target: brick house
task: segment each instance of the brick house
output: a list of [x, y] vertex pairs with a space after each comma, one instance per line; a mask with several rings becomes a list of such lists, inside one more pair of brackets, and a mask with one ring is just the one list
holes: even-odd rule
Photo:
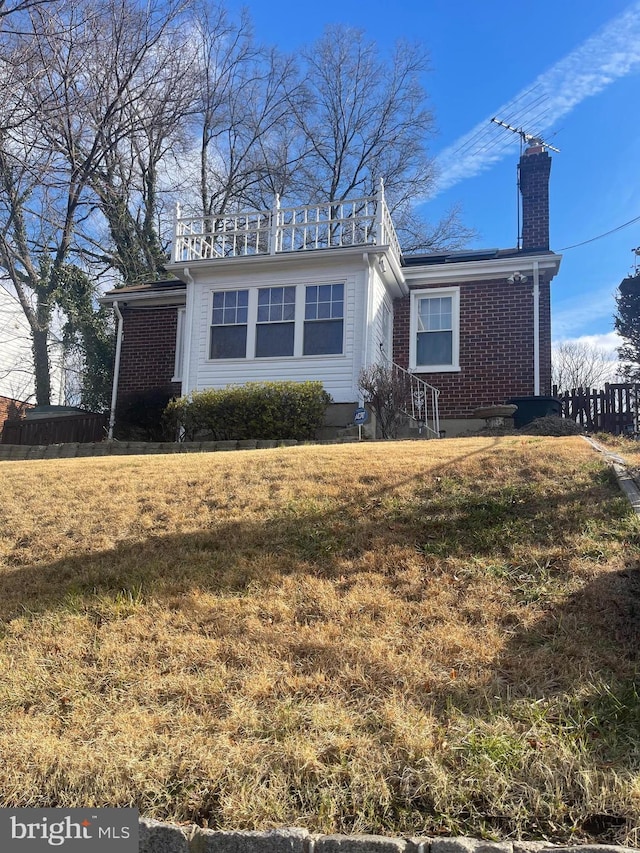
[[[550, 395], [551, 388], [550, 282], [558, 271], [561, 257], [549, 250], [549, 180], [551, 160], [543, 146], [532, 144], [521, 157], [522, 244], [519, 248], [403, 256], [381, 189], [377, 196], [346, 202], [229, 215], [207, 219], [177, 215], [169, 280], [111, 290], [102, 300], [116, 308], [119, 341], [115, 392], [120, 402], [152, 389], [171, 396], [251, 381], [320, 379], [337, 407], [336, 423], [347, 421], [361, 400], [357, 382], [362, 368], [384, 362], [409, 382], [410, 397], [419, 401], [418, 418], [435, 432], [443, 428], [448, 436], [474, 425], [474, 410], [516, 397]], [[430, 406], [439, 399], [439, 419]]]

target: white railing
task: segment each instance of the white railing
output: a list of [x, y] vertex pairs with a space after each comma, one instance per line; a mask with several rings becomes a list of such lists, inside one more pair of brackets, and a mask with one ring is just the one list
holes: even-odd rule
[[173, 263], [188, 263], [201, 260], [274, 254], [310, 250], [368, 245], [388, 246], [398, 262], [401, 262], [402, 252], [384, 196], [384, 188], [381, 180], [377, 195], [346, 201], [328, 202], [324, 204], [289, 207], [282, 207], [277, 196], [272, 211], [258, 211], [207, 217], [182, 217], [179, 208], [176, 212], [172, 257]]
[[436, 438], [440, 437], [438, 390], [415, 375], [394, 362], [390, 362], [390, 367], [394, 387], [402, 389], [399, 395], [399, 407], [402, 412], [416, 422], [420, 428], [424, 427], [428, 434]]

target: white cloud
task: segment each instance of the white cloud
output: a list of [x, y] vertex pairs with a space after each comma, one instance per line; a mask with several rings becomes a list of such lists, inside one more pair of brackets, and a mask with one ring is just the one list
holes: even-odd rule
[[524, 128], [528, 132], [542, 133], [586, 98], [596, 95], [616, 80], [640, 69], [640, 2], [636, 1], [581, 45], [549, 69], [540, 75], [527, 87], [443, 151], [436, 159], [436, 167], [439, 174], [435, 194], [452, 186], [461, 180], [480, 173], [504, 157], [516, 137], [490, 123], [493, 116]]
[[602, 334], [582, 335], [570, 338], [561, 338], [554, 341], [554, 346], [564, 343], [575, 343], [581, 345], [585, 345], [601, 351], [609, 358], [614, 361], [617, 361], [617, 353], [618, 347], [623, 343], [621, 338], [616, 332], [612, 331]]
[[559, 302], [555, 301], [552, 310], [552, 331], [554, 339], [563, 340], [570, 339], [589, 323], [599, 322], [599, 325], [607, 325], [612, 327], [616, 307], [615, 296], [615, 290], [612, 286], [601, 290], [585, 293], [570, 300], [566, 299]]

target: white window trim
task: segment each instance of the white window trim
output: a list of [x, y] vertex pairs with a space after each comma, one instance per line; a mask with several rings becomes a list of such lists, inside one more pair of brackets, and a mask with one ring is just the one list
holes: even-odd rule
[[173, 382], [181, 382], [182, 378], [184, 362], [185, 340], [186, 312], [186, 308], [178, 308], [177, 315], [176, 340], [174, 370], [174, 374], [171, 380]]
[[211, 358], [211, 330], [215, 324], [212, 323], [214, 294], [222, 292], [235, 292], [248, 291], [247, 323], [221, 324], [223, 326], [234, 326], [239, 327], [247, 325], [247, 348], [245, 352], [249, 351], [249, 346], [255, 348], [255, 330], [257, 318], [257, 292], [253, 304], [252, 301], [252, 288], [239, 286], [235, 287], [213, 289], [209, 292], [208, 298], [207, 340], [206, 347], [207, 355], [206, 362], [213, 364], [246, 361], [246, 357], [224, 358]]
[[[447, 288], [428, 288], [411, 291], [410, 320], [409, 369], [417, 373], [460, 372], [460, 287], [449, 287]], [[444, 297], [452, 297], [452, 364], [438, 365], [417, 365], [418, 303], [420, 299]]]
[[[332, 359], [342, 359], [346, 357], [347, 305], [348, 282], [340, 278], [329, 281], [306, 281], [292, 285], [291, 283], [212, 288], [208, 295], [208, 319], [207, 328], [209, 337], [207, 347], [207, 363], [216, 364], [222, 361], [228, 363], [278, 361]], [[320, 286], [327, 284], [344, 284], [343, 315], [342, 319], [343, 326], [342, 351], [338, 353], [303, 355], [306, 294], [306, 286]], [[292, 286], [296, 287], [294, 330], [294, 351], [292, 356], [255, 356], [258, 307], [258, 290]], [[247, 343], [246, 356], [221, 360], [210, 358], [210, 334], [214, 294], [226, 290], [235, 291], [248, 290]]]

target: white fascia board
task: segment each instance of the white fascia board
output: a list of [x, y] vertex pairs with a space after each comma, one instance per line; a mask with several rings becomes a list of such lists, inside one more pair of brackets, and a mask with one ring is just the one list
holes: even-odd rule
[[278, 269], [307, 271], [311, 268], [338, 267], [348, 263], [356, 263], [361, 270], [367, 264], [363, 256], [372, 255], [385, 259], [385, 273], [380, 274], [394, 296], [405, 295], [408, 291], [404, 281], [404, 271], [393, 256], [388, 245], [361, 245], [356, 246], [315, 249], [267, 254], [209, 259], [167, 264], [167, 269], [180, 279], [186, 281], [184, 273], [186, 267], [195, 281], [205, 276], [209, 281], [215, 272], [226, 273], [233, 270], [246, 276], [255, 276], [262, 270], [274, 271]]
[[434, 283], [451, 284], [494, 279], [505, 279], [516, 272], [531, 276], [533, 272], [534, 262], [538, 262], [540, 273], [550, 273], [549, 280], [556, 276], [563, 256], [553, 253], [538, 255], [524, 255], [473, 261], [418, 265], [404, 268], [404, 275], [408, 285]]
[[183, 305], [186, 301], [186, 288], [174, 289], [166, 289], [161, 291], [139, 292], [124, 292], [105, 295], [99, 298], [98, 302], [103, 305], [110, 306], [116, 302], [120, 304], [126, 303], [128, 305], [133, 303], [140, 304], [151, 307], [155, 306], [174, 305]]

